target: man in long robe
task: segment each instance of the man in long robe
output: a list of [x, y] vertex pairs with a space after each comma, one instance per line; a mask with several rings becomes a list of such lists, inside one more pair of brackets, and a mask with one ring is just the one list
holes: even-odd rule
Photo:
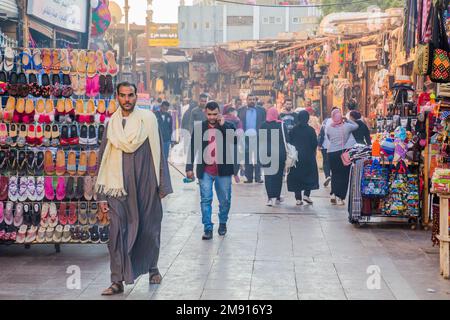
[[150, 277], [149, 281], [153, 284], [161, 283], [162, 277], [158, 269], [161, 225], [163, 214], [162, 199], [173, 192], [170, 179], [168, 165], [163, 153], [162, 140], [155, 115], [149, 111], [135, 109], [137, 98], [135, 85], [126, 82], [118, 85], [117, 90], [118, 101], [121, 108], [112, 116], [106, 128], [99, 153], [99, 174], [96, 187], [99, 198], [101, 210], [109, 212], [110, 220], [109, 242], [108, 247], [110, 255], [111, 280], [112, 285], [101, 294], [106, 295], [113, 295], [123, 293], [124, 289], [123, 283], [132, 285], [139, 276], [149, 273]]

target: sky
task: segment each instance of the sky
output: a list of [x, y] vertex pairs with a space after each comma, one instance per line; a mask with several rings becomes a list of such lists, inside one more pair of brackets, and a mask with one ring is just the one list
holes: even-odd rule
[[[153, 12], [154, 10], [153, 18], [154, 22], [159, 23], [178, 23], [178, 12], [179, 0], [153, 0]], [[146, 17], [147, 0], [129, 0], [130, 12], [129, 17], [130, 23], [134, 23], [144, 25]], [[123, 8], [125, 0], [112, 0], [114, 1]], [[192, 5], [192, 0], [185, 0], [186, 5]]]

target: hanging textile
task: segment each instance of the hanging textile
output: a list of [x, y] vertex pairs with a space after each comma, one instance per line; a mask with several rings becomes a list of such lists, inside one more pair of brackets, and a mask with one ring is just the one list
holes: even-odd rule
[[417, 9], [417, 0], [407, 0], [407, 4], [405, 8], [405, 18], [406, 20], [404, 26], [404, 42], [405, 50], [408, 57], [411, 49], [415, 48], [416, 42], [416, 34], [417, 16], [418, 18]]
[[219, 70], [224, 73], [232, 73], [237, 72], [243, 69], [245, 62], [245, 52], [235, 52], [224, 49], [219, 47], [215, 47], [214, 52], [218, 67]]
[[361, 187], [364, 165], [365, 159], [361, 159], [356, 161], [356, 163], [352, 166], [350, 175], [351, 179], [350, 184], [350, 190], [349, 199], [352, 199], [349, 202], [349, 223], [356, 222], [360, 218], [362, 209], [362, 204]]

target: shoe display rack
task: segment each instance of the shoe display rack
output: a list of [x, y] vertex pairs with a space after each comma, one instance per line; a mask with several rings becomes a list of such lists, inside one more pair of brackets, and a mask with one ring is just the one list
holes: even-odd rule
[[114, 96], [115, 80], [118, 70], [114, 52], [59, 49], [6, 48], [0, 48], [0, 244], [24, 244], [26, 249], [35, 244], [54, 244], [58, 253], [62, 244], [108, 243], [109, 239], [109, 218], [107, 212], [102, 211], [97, 201], [95, 188], [98, 165], [98, 153], [107, 121], [118, 108]]

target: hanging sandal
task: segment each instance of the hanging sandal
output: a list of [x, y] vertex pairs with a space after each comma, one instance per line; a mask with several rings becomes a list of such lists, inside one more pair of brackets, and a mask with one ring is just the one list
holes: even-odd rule
[[34, 50], [33, 48], [33, 61], [34, 71], [35, 73], [39, 73], [42, 69], [42, 54], [40, 49], [35, 48]]
[[96, 52], [94, 51], [88, 51], [87, 56], [87, 73], [88, 77], [92, 78], [93, 77], [97, 74], [97, 61]]
[[61, 149], [57, 151], [56, 160], [56, 175], [59, 176], [63, 176], [66, 172], [65, 151]]
[[52, 54], [50, 49], [43, 49], [42, 52], [42, 66], [45, 72], [48, 74], [51, 72], [52, 68]]
[[85, 175], [87, 171], [87, 157], [88, 159], [87, 152], [85, 151], [81, 151], [80, 154], [78, 168], [78, 175], [81, 176]]
[[75, 49], [70, 52], [70, 62], [71, 68], [70, 72], [73, 76], [74, 75], [78, 73], [77, 67], [78, 63], [78, 50]]
[[64, 75], [68, 75], [70, 73], [71, 69], [71, 64], [69, 58], [69, 53], [67, 49], [61, 49], [60, 53], [61, 55], [61, 60], [60, 58], [61, 64], [61, 70]]
[[69, 151], [68, 158], [67, 168], [67, 172], [72, 176], [75, 176], [77, 172], [76, 163], [76, 152], [72, 150], [73, 151]]
[[106, 52], [106, 57], [108, 64], [108, 74], [114, 77], [115, 76], [118, 74], [118, 69], [116, 60], [114, 52], [110, 51]]

